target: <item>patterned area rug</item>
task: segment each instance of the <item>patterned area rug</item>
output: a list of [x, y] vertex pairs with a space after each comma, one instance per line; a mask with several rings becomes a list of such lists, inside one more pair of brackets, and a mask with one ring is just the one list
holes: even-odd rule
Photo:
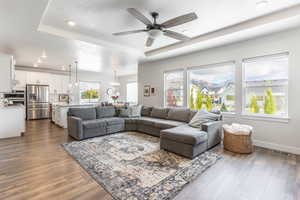
[[216, 163], [221, 155], [211, 152], [206, 152], [192, 160], [184, 158], [175, 154], [160, 150], [159, 145], [159, 138], [135, 132], [127, 132], [123, 133], [89, 139], [88, 140], [68, 143], [63, 145], [66, 151], [73, 156], [88, 173], [116, 199], [125, 200], [138, 200], [143, 199], [158, 200], [172, 199], [187, 184], [193, 180], [206, 169]]

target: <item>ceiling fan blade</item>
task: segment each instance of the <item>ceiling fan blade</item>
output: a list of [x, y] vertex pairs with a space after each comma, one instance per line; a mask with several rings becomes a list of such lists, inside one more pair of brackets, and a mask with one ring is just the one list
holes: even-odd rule
[[145, 25], [150, 26], [152, 25], [152, 22], [140, 12], [134, 8], [127, 8], [127, 11], [136, 18], [140, 21], [144, 23]]
[[177, 40], [184, 41], [191, 39], [191, 38], [187, 36], [173, 31], [167, 30], [165, 30], [164, 33], [164, 35], [172, 38]]
[[146, 42], [146, 46], [148, 47], [152, 46], [152, 45], [154, 41], [154, 39], [150, 37], [149, 36]]
[[142, 32], [146, 32], [148, 30], [134, 30], [132, 31], [127, 31], [114, 33], [112, 34], [116, 36], [124, 35], [133, 34]]
[[179, 25], [192, 21], [197, 19], [199, 17], [195, 14], [197, 13], [191, 12], [193, 13], [186, 14], [172, 19], [165, 22], [160, 25], [165, 28], [169, 28]]

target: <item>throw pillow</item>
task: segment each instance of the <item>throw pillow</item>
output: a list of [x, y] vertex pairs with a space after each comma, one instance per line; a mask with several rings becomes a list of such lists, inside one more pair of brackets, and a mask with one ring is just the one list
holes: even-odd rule
[[215, 121], [219, 119], [220, 117], [219, 115], [215, 114], [202, 110], [200, 111], [198, 111], [194, 116], [189, 123], [189, 126], [196, 128], [201, 128], [202, 124], [206, 122], [213, 121]]
[[142, 106], [138, 106], [139, 105], [135, 106], [130, 106], [127, 108], [121, 108], [120, 111], [119, 116], [122, 117], [139, 117], [141, 116], [141, 112]]
[[120, 108], [119, 111], [119, 116], [122, 117], [130, 117], [130, 109], [128, 108]]
[[141, 115], [142, 106], [140, 105], [134, 105], [136, 106], [131, 106], [129, 107], [131, 111], [130, 110], [131, 114], [130, 112], [130, 117], [140, 117]]

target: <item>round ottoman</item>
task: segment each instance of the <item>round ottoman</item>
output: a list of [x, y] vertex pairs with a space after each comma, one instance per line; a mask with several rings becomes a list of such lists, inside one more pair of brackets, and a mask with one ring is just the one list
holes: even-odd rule
[[251, 137], [253, 128], [251, 126], [239, 124], [234, 124], [230, 125], [224, 124], [226, 125], [223, 125], [224, 136], [223, 141], [224, 149], [236, 153], [248, 154], [253, 152], [252, 138]]

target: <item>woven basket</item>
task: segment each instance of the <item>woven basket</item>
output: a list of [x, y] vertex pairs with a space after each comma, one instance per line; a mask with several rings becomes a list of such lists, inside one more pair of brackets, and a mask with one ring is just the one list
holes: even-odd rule
[[253, 152], [253, 148], [251, 136], [252, 134], [252, 132], [251, 131], [249, 135], [237, 135], [227, 131], [224, 128], [224, 137], [223, 141], [224, 149], [236, 153], [248, 154]]

